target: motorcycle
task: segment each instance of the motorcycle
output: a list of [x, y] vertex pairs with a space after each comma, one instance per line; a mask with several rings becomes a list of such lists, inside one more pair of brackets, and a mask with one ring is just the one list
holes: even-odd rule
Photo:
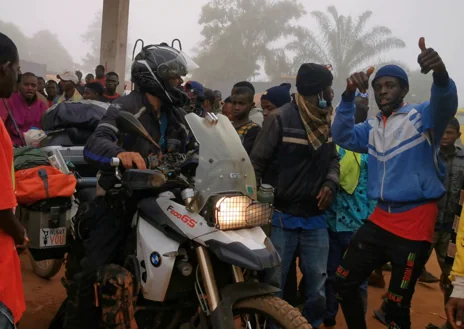
[[[135, 317], [139, 328], [193, 328], [197, 329], [259, 328], [278, 327], [290, 329], [307, 329], [311, 327], [298, 310], [276, 296], [277, 288], [258, 282], [253, 274], [279, 265], [280, 257], [269, 238], [264, 233], [261, 226], [269, 223], [273, 210], [271, 203], [258, 203], [255, 176], [250, 160], [229, 120], [225, 116], [209, 114], [204, 119], [192, 113], [185, 117], [199, 145], [199, 154], [192, 152], [186, 155], [169, 153], [160, 158], [155, 156], [150, 158], [148, 170], [130, 169], [122, 171], [118, 157], [111, 160], [116, 182], [114, 189], [122, 191], [128, 196], [141, 195], [132, 223], [132, 228], [136, 236], [131, 253], [126, 256], [125, 268], [133, 274], [134, 291], [138, 296]], [[141, 136], [154, 143], [139, 121], [131, 113], [121, 112], [117, 120], [118, 129], [122, 133]], [[79, 227], [74, 227], [73, 235], [78, 235]]]

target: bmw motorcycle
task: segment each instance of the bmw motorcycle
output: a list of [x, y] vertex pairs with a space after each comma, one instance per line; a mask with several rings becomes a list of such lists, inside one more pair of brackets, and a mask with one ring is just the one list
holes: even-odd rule
[[[130, 169], [121, 172], [119, 158], [113, 158], [111, 162], [117, 182], [114, 188], [125, 191], [127, 195], [145, 195], [138, 202], [137, 210], [132, 221], [132, 229], [136, 236], [132, 254], [127, 256], [125, 266], [134, 276], [134, 290], [138, 297], [135, 317], [139, 328], [190, 328], [194, 329], [267, 328], [307, 329], [311, 327], [299, 311], [275, 295], [277, 288], [261, 283], [256, 278], [256, 273], [279, 265], [280, 257], [270, 240], [260, 227], [269, 223], [273, 210], [271, 203], [258, 203], [255, 175], [250, 160], [229, 120], [224, 115], [208, 114], [204, 119], [192, 113], [185, 117], [199, 146], [199, 152], [185, 155], [168, 153], [161, 158], [153, 157], [147, 170]], [[130, 113], [122, 112], [116, 122], [121, 133], [139, 135], [153, 142], [139, 121]]]

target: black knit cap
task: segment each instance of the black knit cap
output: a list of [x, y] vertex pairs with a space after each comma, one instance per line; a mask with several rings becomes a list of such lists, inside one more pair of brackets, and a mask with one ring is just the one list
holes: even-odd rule
[[303, 63], [298, 72], [296, 80], [296, 85], [298, 93], [304, 96], [310, 96], [318, 94], [326, 88], [332, 85], [333, 78], [332, 74], [327, 67], [322, 65], [311, 63]]

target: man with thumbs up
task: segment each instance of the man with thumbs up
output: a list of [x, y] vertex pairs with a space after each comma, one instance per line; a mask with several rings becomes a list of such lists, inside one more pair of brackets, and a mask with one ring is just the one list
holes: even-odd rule
[[369, 79], [374, 71], [373, 66], [365, 72], [354, 73], [347, 80], [347, 86], [336, 114], [332, 129], [334, 142], [344, 148], [356, 152], [369, 154], [368, 160], [369, 166], [367, 195], [371, 199], [378, 200], [378, 205], [366, 222], [353, 236], [346, 254], [337, 271], [336, 288], [341, 299], [341, 304], [349, 329], [366, 329], [362, 300], [359, 294], [359, 287], [374, 269], [388, 262], [392, 264], [392, 274], [388, 291], [385, 317], [390, 328], [410, 329], [410, 305], [415, 285], [425, 263], [433, 236], [437, 211], [437, 202], [445, 192], [443, 184], [444, 168], [437, 157], [441, 138], [450, 119], [455, 115], [457, 108], [457, 92], [455, 84], [449, 77], [444, 63], [436, 51], [426, 47], [422, 37], [419, 41], [420, 52], [418, 62], [424, 75], [433, 70], [433, 82], [430, 101], [419, 104], [406, 104], [404, 99], [409, 90], [409, 81], [406, 72], [396, 65], [387, 65], [378, 70], [372, 82], [375, 98], [380, 112], [375, 118], [355, 125], [354, 120], [355, 107], [354, 100], [356, 88], [365, 93], [369, 86]]

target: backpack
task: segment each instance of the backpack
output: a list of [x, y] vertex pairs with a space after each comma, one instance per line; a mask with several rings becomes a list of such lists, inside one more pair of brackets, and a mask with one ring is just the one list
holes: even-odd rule
[[47, 166], [41, 166], [19, 170], [15, 172], [16, 191], [17, 203], [24, 205], [29, 205], [39, 201], [59, 197], [71, 197], [74, 193], [77, 181], [74, 175], [65, 174], [54, 167], [49, 165]]
[[14, 167], [15, 171], [23, 169], [31, 168], [39, 166], [51, 166], [47, 156], [42, 150], [32, 147], [22, 147], [14, 149]]

